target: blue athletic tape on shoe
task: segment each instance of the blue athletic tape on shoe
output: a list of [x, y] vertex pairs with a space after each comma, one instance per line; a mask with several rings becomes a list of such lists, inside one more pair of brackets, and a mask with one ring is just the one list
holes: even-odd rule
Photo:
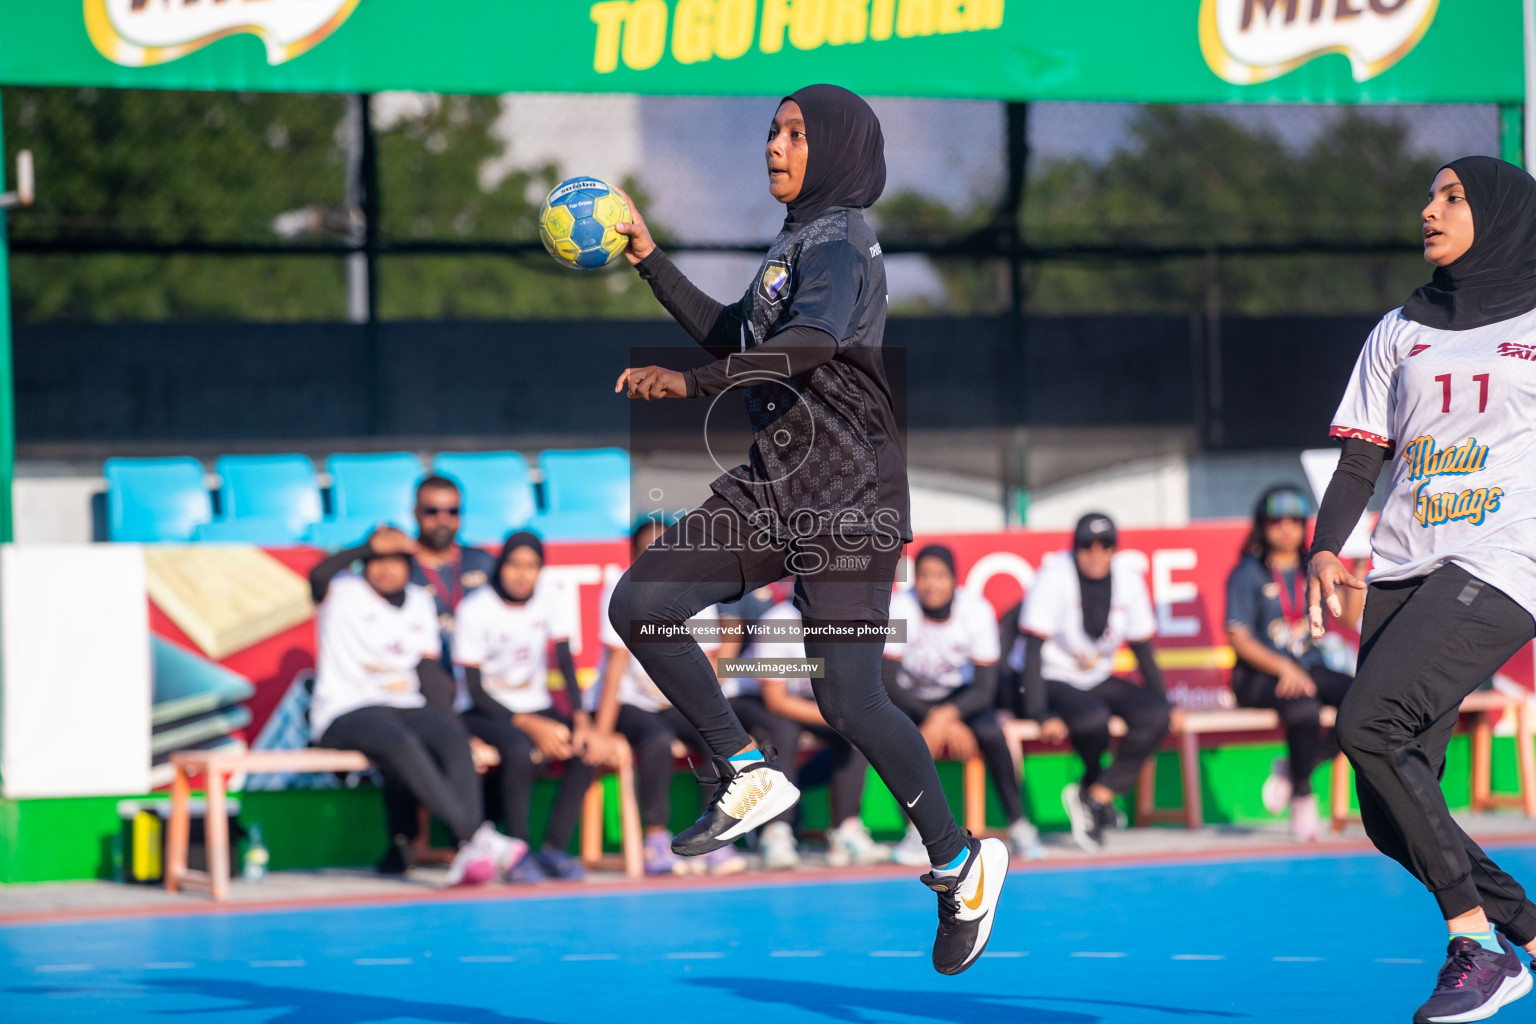
[[950, 863], [935, 868], [935, 872], [942, 872], [947, 873], [954, 872], [958, 872], [965, 862], [970, 853], [969, 848], [964, 848]]
[[752, 750], [739, 753], [728, 758], [728, 761], [732, 763], [744, 763], [764, 760], [762, 753], [758, 750]]

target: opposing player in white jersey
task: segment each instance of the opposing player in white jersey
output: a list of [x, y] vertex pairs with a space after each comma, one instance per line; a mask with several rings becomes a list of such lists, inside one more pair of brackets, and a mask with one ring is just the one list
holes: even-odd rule
[[[539, 850], [521, 860], [511, 872], [511, 881], [533, 882], [548, 878], [570, 879], [585, 876], [584, 867], [568, 851], [594, 771], [586, 756], [591, 731], [589, 715], [581, 706], [580, 689], [569, 644], [573, 624], [565, 594], [539, 582], [545, 553], [539, 536], [523, 530], [508, 536], [487, 583], [460, 601], [455, 618], [455, 660], [462, 668], [473, 705], [462, 717], [471, 734], [498, 749], [501, 806], [493, 810], [512, 837], [533, 844], [529, 816], [536, 775], [562, 764], [564, 771]], [[548, 653], [553, 646], [573, 709], [569, 717], [556, 709], [548, 686]]]
[[[1043, 854], [1037, 831], [1025, 816], [1018, 775], [996, 711], [996, 684], [1000, 652], [996, 616], [985, 598], [957, 585], [954, 553], [946, 546], [934, 544], [920, 548], [914, 560], [914, 584], [892, 595], [891, 618], [904, 624], [905, 638], [886, 642], [882, 674], [892, 701], [917, 723], [935, 758], [946, 755], [964, 761], [979, 752], [986, 764], [1008, 819], [1009, 843], [1014, 856], [1036, 858]], [[905, 864], [920, 865], [926, 853], [916, 828], [910, 826], [895, 858]]]
[[[1419, 1022], [1480, 1020], [1529, 991], [1533, 983], [1509, 942], [1536, 950], [1536, 904], [1452, 819], [1438, 783], [1460, 702], [1536, 635], [1536, 326], [1536, 181], [1522, 169], [1487, 156], [1456, 159], [1438, 171], [1422, 214], [1424, 256], [1436, 268], [1431, 281], [1381, 320], [1364, 345], [1332, 425], [1345, 448], [1321, 506], [1309, 566], [1309, 619], [1315, 637], [1322, 634], [1321, 603], [1340, 614], [1339, 586], [1367, 590], [1358, 673], [1339, 710], [1338, 741], [1354, 766], [1362, 821], [1375, 846], [1408, 869], [1436, 899], [1450, 935], [1448, 957], [1431, 996], [1413, 1016]], [[1390, 458], [1390, 487], [1372, 539], [1373, 569], [1362, 584], [1335, 557]]]
[[[1136, 782], [1143, 762], [1155, 751], [1170, 728], [1172, 713], [1151, 645], [1156, 626], [1151, 599], [1141, 575], [1123, 559], [1116, 559], [1117, 531], [1109, 517], [1092, 512], [1080, 519], [1074, 532], [1073, 549], [1045, 560], [1026, 596], [1018, 626], [1025, 640], [1024, 693], [1027, 716], [1040, 723], [1042, 738], [1052, 743], [1069, 739], [1085, 764], [1082, 780], [1064, 787], [1063, 798], [1076, 843], [1087, 851], [1101, 849], [1105, 830], [1120, 823], [1113, 800], [1125, 796]], [[1141, 685], [1114, 675], [1114, 659], [1122, 644], [1131, 648], [1143, 678]], [[1112, 715], [1122, 718], [1128, 730], [1109, 768], [1100, 767], [1110, 742], [1109, 721]]]

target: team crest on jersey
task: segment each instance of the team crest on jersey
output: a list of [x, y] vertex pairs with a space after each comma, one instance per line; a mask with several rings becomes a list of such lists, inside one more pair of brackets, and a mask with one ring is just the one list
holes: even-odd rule
[[760, 290], [763, 297], [770, 301], [776, 301], [784, 292], [787, 287], [789, 279], [789, 272], [788, 265], [781, 261], [770, 261], [765, 268], [760, 281]]

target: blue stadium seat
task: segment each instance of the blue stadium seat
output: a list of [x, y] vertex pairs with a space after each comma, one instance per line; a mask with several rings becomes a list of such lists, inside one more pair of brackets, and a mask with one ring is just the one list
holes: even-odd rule
[[246, 544], [264, 547], [280, 547], [298, 544], [306, 540], [309, 527], [305, 527], [295, 532], [292, 523], [283, 519], [255, 516], [246, 516], [236, 519], [217, 520], [199, 525], [194, 533], [194, 540], [205, 543]]
[[361, 518], [357, 519], [322, 521], [311, 526], [304, 539], [305, 543], [321, 548], [335, 550], [359, 546], [366, 541], [379, 524], [376, 520]]
[[205, 470], [197, 459], [189, 457], [166, 458], [113, 458], [106, 460], [103, 471], [107, 481], [108, 537], [115, 541], [160, 542], [183, 542], [191, 540], [197, 527], [212, 520], [212, 496], [207, 488]]
[[630, 459], [621, 448], [582, 450], [546, 450], [540, 454], [539, 463], [544, 479], [545, 509], [534, 521], [534, 526], [545, 539], [583, 540], [621, 538], [628, 534]]
[[463, 498], [460, 542], [471, 545], [499, 545], [510, 532], [528, 526], [536, 514], [535, 496], [528, 465], [523, 456], [515, 451], [469, 453], [439, 453], [434, 460], [433, 471], [453, 480], [460, 486]]
[[198, 539], [280, 544], [296, 542], [304, 538], [310, 527], [322, 519], [322, 503], [314, 466], [307, 457], [297, 454], [224, 456], [218, 459], [215, 468], [222, 480], [221, 494], [223, 514], [219, 522], [208, 525]]
[[415, 485], [424, 477], [422, 463], [415, 454], [408, 452], [335, 454], [327, 459], [326, 468], [332, 479], [333, 514], [326, 520], [312, 525], [306, 538], [308, 542], [323, 547], [342, 547], [361, 543], [379, 523], [388, 523], [414, 534]]

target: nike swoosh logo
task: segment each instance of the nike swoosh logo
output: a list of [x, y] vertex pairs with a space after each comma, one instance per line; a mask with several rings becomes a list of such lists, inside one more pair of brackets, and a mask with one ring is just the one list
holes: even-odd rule
[[921, 797], [925, 791], [921, 791], [911, 802], [907, 802], [905, 806], [909, 809], [911, 809]]
[[973, 911], [978, 910], [983, 902], [985, 881], [984, 872], [984, 860], [980, 859], [980, 855], [978, 852], [978, 884], [974, 900], [961, 898], [967, 908]]

